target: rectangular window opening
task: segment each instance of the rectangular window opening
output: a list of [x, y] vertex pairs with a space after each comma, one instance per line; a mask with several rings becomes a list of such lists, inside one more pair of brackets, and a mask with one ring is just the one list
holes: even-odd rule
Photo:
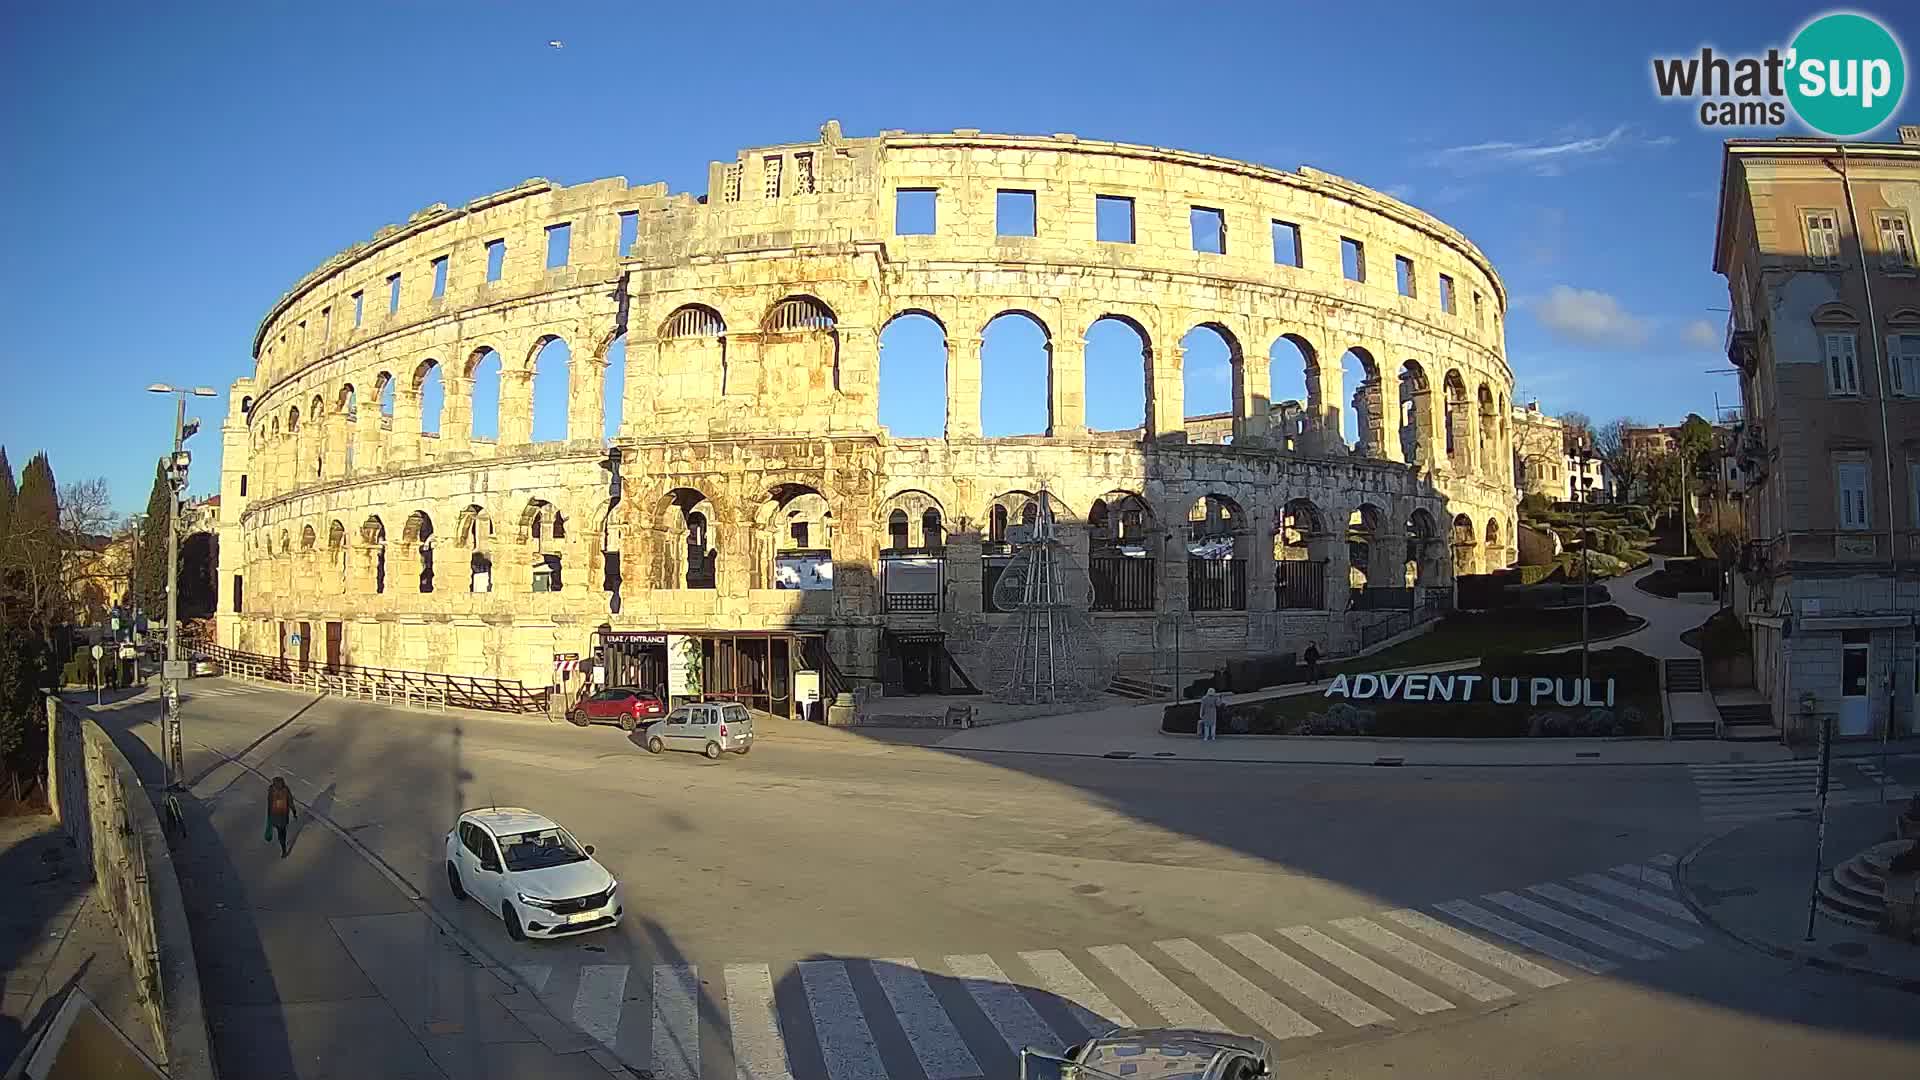
[[360, 327], [363, 321], [364, 293], [356, 290], [351, 296], [353, 307], [353, 327]]
[[1190, 208], [1190, 220], [1191, 242], [1194, 252], [1225, 254], [1227, 245], [1226, 226], [1224, 210], [1195, 206]]
[[389, 291], [389, 314], [396, 313], [400, 305], [402, 274], [394, 272], [387, 280]]
[[246, 474], [242, 474], [239, 479], [239, 495], [244, 498], [247, 494], [248, 479]]
[[492, 282], [501, 279], [504, 267], [504, 258], [506, 245], [504, 239], [495, 239], [485, 243], [486, 267], [486, 282]]
[[1834, 472], [1839, 514], [1839, 527], [1843, 530], [1865, 530], [1871, 528], [1868, 486], [1868, 463], [1863, 461], [1843, 461], [1835, 463]]
[[1909, 272], [1915, 269], [1915, 254], [1908, 221], [1905, 215], [1892, 212], [1881, 212], [1876, 217], [1881, 243], [1883, 269], [1889, 272]]
[[896, 190], [896, 235], [934, 235], [937, 224], [937, 188], [901, 188]]
[[630, 255], [637, 239], [637, 231], [638, 211], [625, 211], [618, 214], [619, 226], [618, 251], [622, 257]]
[[1273, 220], [1271, 226], [1274, 251], [1273, 257], [1275, 264], [1300, 268], [1304, 266], [1299, 224], [1278, 220]]
[[1136, 242], [1134, 199], [1129, 197], [1102, 195], [1095, 196], [1096, 221], [1096, 240], [1104, 242], [1131, 244]]
[[[1395, 256], [1396, 288], [1401, 296], [1411, 298], [1415, 297], [1416, 291], [1415, 271], [1412, 259], [1405, 256]], [[1443, 292], [1446, 278], [1442, 274]]]
[[565, 267], [569, 263], [571, 227], [571, 223], [559, 223], [546, 227], [547, 252], [546, 263], [547, 270]]
[[449, 256], [441, 256], [432, 260], [431, 265], [433, 275], [432, 298], [437, 299], [444, 297], [447, 283], [449, 260]]
[[1851, 333], [1829, 333], [1824, 336], [1827, 369], [1830, 395], [1850, 396], [1859, 394], [1855, 336]]
[[1486, 323], [1485, 317], [1484, 298], [1482, 294], [1476, 291], [1473, 295], [1473, 302], [1476, 327], [1480, 329], [1485, 329]]
[[1838, 267], [1841, 261], [1840, 243], [1836, 212], [1828, 209], [1814, 209], [1803, 212], [1809, 259], [1815, 267]]
[[1920, 396], [1920, 334], [1902, 334], [1889, 336], [1889, 364], [1893, 393], [1902, 396]]
[[781, 194], [782, 168], [783, 158], [776, 155], [763, 158], [764, 184], [765, 198], [769, 200], [777, 200]]
[[797, 195], [809, 195], [815, 193], [814, 155], [810, 152], [794, 154], [795, 172], [793, 183], [793, 193]]
[[1360, 241], [1343, 236], [1340, 240], [1343, 276], [1350, 281], [1366, 282], [1366, 271], [1364, 245]]
[[1455, 314], [1455, 287], [1454, 280], [1448, 275], [1442, 274], [1438, 276], [1439, 290], [1439, 301], [1441, 309], [1448, 314]]
[[322, 336], [322, 340], [326, 341], [330, 340], [331, 330], [331, 307], [326, 307], [321, 310]]
[[996, 193], [996, 234], [1000, 236], [1032, 237], [1037, 235], [1037, 198], [1035, 192], [1022, 190], [1001, 190]]

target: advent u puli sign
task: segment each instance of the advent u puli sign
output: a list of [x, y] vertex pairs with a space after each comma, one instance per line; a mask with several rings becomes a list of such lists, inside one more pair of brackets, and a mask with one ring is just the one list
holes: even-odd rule
[[1605, 680], [1604, 697], [1597, 697], [1595, 681], [1576, 678], [1529, 677], [1491, 677], [1478, 674], [1447, 674], [1413, 673], [1386, 674], [1365, 673], [1354, 675], [1339, 674], [1324, 692], [1327, 698], [1363, 699], [1417, 702], [1470, 702], [1484, 699], [1500, 705], [1518, 704], [1524, 694], [1529, 707], [1550, 702], [1565, 707], [1613, 707], [1615, 699], [1614, 679]]

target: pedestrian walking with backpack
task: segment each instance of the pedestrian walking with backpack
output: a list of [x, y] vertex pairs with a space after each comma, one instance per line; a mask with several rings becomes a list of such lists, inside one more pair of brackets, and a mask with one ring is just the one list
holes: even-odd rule
[[270, 783], [267, 794], [267, 821], [264, 839], [270, 842], [277, 836], [283, 859], [289, 852], [288, 829], [290, 820], [298, 814], [289, 786], [283, 777], [275, 777]]

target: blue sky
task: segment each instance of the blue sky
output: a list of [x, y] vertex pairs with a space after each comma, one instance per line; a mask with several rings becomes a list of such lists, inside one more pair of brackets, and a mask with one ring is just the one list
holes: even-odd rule
[[[1783, 41], [1823, 5], [1758, 3], [1612, 4], [1563, 17], [1541, 4], [1165, 4], [761, 5], [394, 3], [375, 5], [35, 3], [11, 6], [0, 46], [0, 191], [10, 212], [9, 251], [0, 264], [0, 362], [13, 384], [0, 401], [0, 437], [16, 466], [45, 448], [63, 482], [105, 475], [122, 510], [140, 508], [171, 425], [168, 404], [141, 389], [154, 380], [225, 385], [250, 369], [250, 338], [263, 312], [294, 279], [340, 249], [434, 201], [456, 204], [540, 174], [568, 184], [616, 174], [700, 192], [708, 162], [746, 146], [808, 138], [830, 117], [858, 136], [884, 129], [1057, 132], [1186, 148], [1291, 168], [1305, 163], [1396, 194], [1462, 229], [1492, 257], [1512, 293], [1507, 342], [1522, 402], [1666, 422], [1738, 397], [1719, 354], [1726, 288], [1710, 267], [1721, 133], [1699, 128], [1689, 107], [1653, 98], [1648, 58], [1699, 49], [1754, 51]], [[1028, 370], [986, 415], [988, 432], [1032, 430], [1034, 331], [1016, 322], [989, 330], [984, 364]], [[1099, 380], [1088, 409], [1094, 426], [1127, 426], [1138, 409], [1137, 375]], [[1193, 341], [1188, 412], [1226, 407], [1216, 347]], [[903, 324], [887, 335], [886, 366], [938, 364], [937, 339]], [[218, 408], [208, 408], [208, 433], [196, 438], [195, 492], [216, 484]], [[937, 426], [937, 394], [887, 405], [897, 425]], [[1894, 5], [1865, 6], [1912, 43], [1919, 28]], [[1122, 333], [1089, 359], [1097, 366], [1134, 347]], [[1295, 395], [1276, 363], [1275, 397]]]

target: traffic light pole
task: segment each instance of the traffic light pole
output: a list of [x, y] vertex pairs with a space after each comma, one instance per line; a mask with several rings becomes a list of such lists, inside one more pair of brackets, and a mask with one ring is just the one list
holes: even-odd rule
[[183, 448], [186, 402], [183, 394], [178, 396], [172, 455], [168, 464], [169, 491], [167, 542], [167, 599], [166, 664], [163, 668], [165, 687], [165, 714], [163, 740], [167, 786], [169, 790], [177, 790], [185, 783], [177, 669], [178, 653], [178, 616], [179, 508], [182, 483], [179, 473], [179, 457]]

